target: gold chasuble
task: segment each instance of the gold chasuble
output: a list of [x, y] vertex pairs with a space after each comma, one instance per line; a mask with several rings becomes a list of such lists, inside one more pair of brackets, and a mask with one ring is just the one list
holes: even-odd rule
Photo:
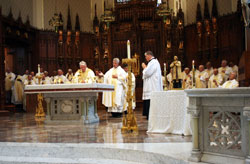
[[95, 74], [94, 73], [91, 69], [87, 68], [86, 69], [84, 73], [80, 68], [76, 73], [75, 73], [73, 81], [75, 83], [91, 83], [93, 82], [95, 78]]

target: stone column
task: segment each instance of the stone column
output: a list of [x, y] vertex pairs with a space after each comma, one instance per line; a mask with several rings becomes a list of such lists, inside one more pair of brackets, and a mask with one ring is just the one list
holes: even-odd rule
[[86, 111], [85, 108], [86, 108], [85, 105], [85, 99], [84, 98], [80, 98], [79, 101], [80, 101], [80, 105], [81, 115], [82, 119], [85, 120], [86, 113], [84, 112]]
[[94, 102], [94, 113], [95, 117], [98, 117], [97, 110], [97, 103], [98, 97], [95, 97], [93, 98]]
[[243, 108], [243, 116], [245, 116], [248, 122], [247, 127], [248, 125], [248, 134], [246, 140], [248, 140], [248, 144], [247, 148], [246, 152], [247, 150], [247, 156], [245, 160], [245, 162], [246, 164], [250, 164], [250, 99], [249, 100], [248, 104], [249, 102], [248, 106], [249, 104], [249, 106]]
[[200, 111], [199, 102], [200, 104], [199, 98], [192, 97], [192, 99], [190, 96], [189, 101], [189, 106], [187, 107], [188, 109], [188, 114], [190, 114], [192, 118], [191, 122], [192, 124], [192, 142], [193, 146], [192, 150], [191, 155], [189, 158], [189, 161], [196, 162], [200, 162], [201, 160], [201, 153], [199, 145], [199, 123]]
[[51, 120], [51, 106], [50, 101], [51, 103], [51, 98], [45, 98], [45, 99], [47, 105], [47, 109], [46, 118], [47, 120]]

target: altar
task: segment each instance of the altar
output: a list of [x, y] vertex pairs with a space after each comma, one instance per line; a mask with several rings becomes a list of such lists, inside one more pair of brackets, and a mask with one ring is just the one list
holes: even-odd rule
[[25, 86], [25, 91], [24, 89], [25, 94], [42, 93], [45, 101], [46, 101], [47, 107], [46, 120], [83, 120], [86, 124], [90, 123], [99, 122], [99, 118], [97, 112], [97, 106], [98, 92], [110, 92], [114, 91], [114, 86], [112, 85], [95, 83], [91, 84], [87, 84], [59, 84], [37, 85], [29, 85]]
[[168, 90], [170, 91], [152, 92], [150, 103], [149, 121], [148, 124], [148, 133], [168, 133], [186, 135], [191, 135], [190, 116], [191, 115], [187, 114], [188, 99], [184, 90]]

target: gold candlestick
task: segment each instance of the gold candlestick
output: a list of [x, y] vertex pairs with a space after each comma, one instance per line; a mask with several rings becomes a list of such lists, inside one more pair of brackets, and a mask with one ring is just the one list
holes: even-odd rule
[[45, 117], [45, 112], [44, 111], [42, 101], [43, 103], [43, 97], [42, 93], [38, 93], [37, 97], [38, 105], [36, 109], [36, 113], [35, 116], [38, 117]]
[[192, 64], [192, 74], [193, 72], [192, 81], [192, 88], [195, 88], [195, 63], [193, 59]]
[[123, 115], [123, 125], [122, 130], [121, 128], [122, 133], [134, 133], [138, 134], [138, 128], [135, 115], [134, 116], [134, 112], [132, 108], [132, 103], [133, 99], [132, 92], [132, 73], [131, 66], [136, 63], [136, 59], [131, 59], [127, 58], [129, 59], [124, 59], [123, 58], [122, 63], [127, 63], [128, 65], [128, 86], [127, 97], [126, 99], [128, 103], [127, 112], [127, 116]]

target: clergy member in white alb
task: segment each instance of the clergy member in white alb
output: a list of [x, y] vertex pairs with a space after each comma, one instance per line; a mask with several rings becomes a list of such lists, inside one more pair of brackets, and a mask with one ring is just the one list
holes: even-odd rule
[[222, 60], [221, 67], [217, 70], [219, 70], [219, 75], [220, 73], [223, 79], [223, 83], [228, 80], [228, 78], [231, 72], [233, 72], [231, 67], [227, 66], [227, 61], [226, 60]]
[[211, 63], [212, 62], [207, 62], [206, 65], [206, 69], [205, 70], [208, 74], [209, 78], [212, 76], [213, 72], [214, 71], [212, 66]]
[[204, 69], [204, 65], [200, 65], [199, 68], [198, 72], [197, 70], [195, 75], [196, 79], [195, 77], [196, 81], [196, 88], [207, 88], [207, 81], [209, 80], [209, 76], [208, 74]]
[[145, 51], [145, 57], [148, 63], [148, 65], [147, 65], [144, 63], [142, 63], [143, 73], [143, 78], [142, 76], [143, 82], [143, 93], [142, 97], [143, 101], [143, 115], [147, 117], [148, 120], [149, 116], [150, 102], [151, 97], [151, 93], [154, 91], [163, 91], [162, 79], [161, 74], [161, 68], [159, 63], [157, 59], [156, 59], [151, 51], [147, 51], [146, 53]]
[[183, 77], [182, 84], [182, 88], [185, 89], [191, 89], [192, 87], [192, 75], [190, 73], [190, 69], [187, 67], [186, 67], [183, 72], [182, 79]]
[[87, 67], [87, 63], [83, 61], [82, 61], [79, 63], [80, 69], [75, 73], [73, 81], [75, 83], [93, 83], [95, 80], [95, 75], [93, 71], [89, 68]]
[[229, 80], [224, 83], [221, 87], [222, 88], [235, 88], [239, 86], [239, 84], [237, 80], [236, 79], [236, 73], [232, 72], [231, 74], [230, 72], [229, 79]]
[[114, 92], [105, 92], [103, 93], [102, 104], [106, 107], [108, 108], [108, 112], [111, 112], [112, 116], [115, 117], [120, 117], [122, 114], [124, 107], [124, 102], [126, 87], [125, 81], [126, 79], [126, 73], [119, 65], [120, 61], [118, 58], [114, 58], [113, 61], [113, 68], [106, 72], [104, 76], [104, 83], [106, 84], [110, 84], [114, 85]]
[[215, 88], [219, 87], [222, 83], [223, 79], [221, 75], [221, 74], [218, 73], [218, 69], [216, 67], [213, 71], [213, 74], [210, 78], [208, 82], [208, 88]]

